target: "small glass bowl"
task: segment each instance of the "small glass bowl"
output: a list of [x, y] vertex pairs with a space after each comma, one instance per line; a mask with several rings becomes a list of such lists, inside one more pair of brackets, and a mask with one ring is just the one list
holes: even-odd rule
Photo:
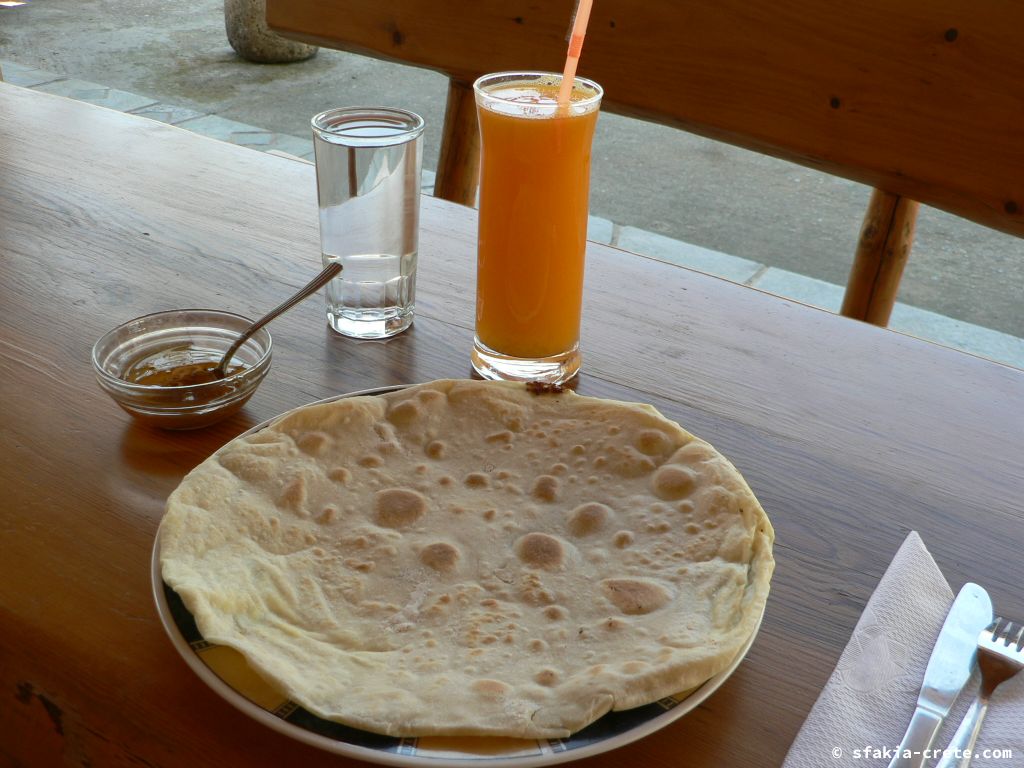
[[119, 406], [142, 422], [166, 429], [183, 430], [205, 427], [229, 416], [241, 408], [254, 392], [270, 368], [272, 339], [265, 328], [258, 331], [239, 348], [228, 368], [241, 365], [242, 369], [217, 381], [181, 386], [170, 386], [139, 384], [126, 380], [129, 371], [144, 365], [163, 370], [180, 365], [218, 362], [233, 342], [253, 322], [243, 316], [210, 309], [182, 309], [154, 313], [131, 320], [109, 331], [96, 342], [92, 351], [92, 360], [99, 385]]

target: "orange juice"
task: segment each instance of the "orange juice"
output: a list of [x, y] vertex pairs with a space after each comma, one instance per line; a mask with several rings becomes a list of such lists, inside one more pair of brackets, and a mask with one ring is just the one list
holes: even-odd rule
[[478, 92], [478, 112], [481, 135], [481, 163], [476, 328], [479, 344], [500, 355], [534, 360], [557, 356], [577, 349], [579, 337], [588, 210], [591, 145], [598, 112], [601, 89], [578, 83], [568, 110], [556, 107], [559, 77], [519, 75], [519, 80], [504, 81]]

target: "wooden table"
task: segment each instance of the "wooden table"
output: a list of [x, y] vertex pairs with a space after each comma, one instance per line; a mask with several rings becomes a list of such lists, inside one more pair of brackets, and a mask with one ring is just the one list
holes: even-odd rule
[[[255, 317], [303, 283], [320, 267], [314, 168], [112, 111], [0, 83], [0, 490], [0, 765], [331, 766], [353, 764], [260, 727], [212, 693], [180, 660], [159, 623], [151, 596], [149, 559], [165, 498], [187, 471], [240, 431], [292, 407], [347, 390], [470, 375], [476, 215], [473, 210], [432, 199], [423, 199], [417, 318], [412, 330], [390, 341], [355, 343], [328, 331], [318, 299], [307, 302], [276, 322], [273, 370], [244, 410], [227, 422], [195, 433], [160, 432], [135, 425], [92, 381], [90, 346], [106, 329], [142, 313], [188, 305], [218, 307]], [[588, 765], [760, 767], [779, 764], [843, 648], [872, 590], [909, 529], [919, 530], [954, 589], [967, 579], [985, 584], [1002, 614], [1024, 618], [1020, 546], [1024, 536], [1024, 372], [605, 246], [589, 246], [580, 393], [650, 402], [727, 454], [748, 479], [775, 524], [777, 569], [763, 627], [745, 663], [707, 703], [673, 725], [623, 750], [587, 760]]]

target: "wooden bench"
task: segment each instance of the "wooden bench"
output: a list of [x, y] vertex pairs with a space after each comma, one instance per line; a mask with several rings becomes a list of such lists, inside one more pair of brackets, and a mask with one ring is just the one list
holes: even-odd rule
[[[901, 0], [867, 0], [852, 5], [795, 0], [759, 4], [733, 0], [595, 0], [579, 72], [605, 87], [604, 110], [665, 124], [873, 186], [841, 311], [844, 315], [887, 325], [911, 245], [919, 201], [1017, 236], [1024, 235], [1024, 79], [1019, 74], [1024, 5], [1013, 0]], [[447, 199], [472, 205], [477, 185], [478, 144], [471, 82], [482, 73], [511, 69], [562, 70], [572, 2], [509, 0], [267, 0], [267, 24], [279, 34], [303, 41], [440, 71], [451, 79], [435, 193]]]

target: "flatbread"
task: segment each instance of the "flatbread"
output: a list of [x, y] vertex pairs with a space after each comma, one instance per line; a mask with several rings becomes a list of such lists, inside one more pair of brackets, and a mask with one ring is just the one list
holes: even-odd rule
[[741, 475], [720, 453], [647, 406], [562, 394], [532, 394], [521, 384], [472, 381], [439, 381], [380, 396], [344, 399], [294, 410], [258, 433], [229, 443], [190, 473], [170, 497], [160, 529], [162, 577], [184, 600], [206, 640], [236, 648], [263, 677], [316, 715], [392, 736], [461, 735], [564, 738], [611, 710], [629, 709], [699, 685], [726, 667], [750, 637], [763, 611], [773, 568], [771, 524]]

